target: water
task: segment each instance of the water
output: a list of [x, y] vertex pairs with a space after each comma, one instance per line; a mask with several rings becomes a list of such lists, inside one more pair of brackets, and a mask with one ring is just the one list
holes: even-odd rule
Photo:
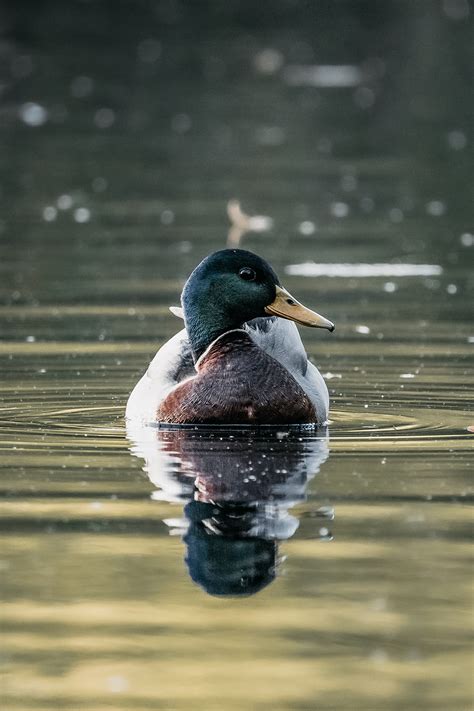
[[[473, 410], [472, 247], [470, 107], [468, 103], [470, 3], [399, 2], [322, 5], [228, 3], [191, 9], [177, 3], [123, 5], [92, 2], [5, 7], [1, 120], [1, 345], [2, 634], [4, 707], [10, 709], [341, 709], [469, 709], [472, 701], [469, 626], [472, 609], [469, 558]], [[128, 433], [122, 416], [127, 396], [159, 345], [180, 327], [167, 306], [177, 304], [184, 278], [203, 256], [225, 244], [229, 224], [225, 205], [239, 199], [246, 214], [272, 217], [273, 229], [239, 234], [243, 245], [269, 259], [292, 294], [336, 323], [335, 334], [301, 330], [309, 353], [327, 379], [332, 405], [329, 431], [314, 434]]]

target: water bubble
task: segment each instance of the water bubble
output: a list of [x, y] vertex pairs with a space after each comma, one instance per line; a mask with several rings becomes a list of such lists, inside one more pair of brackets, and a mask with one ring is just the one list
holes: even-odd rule
[[454, 150], [461, 150], [465, 148], [467, 144], [467, 138], [464, 132], [460, 130], [452, 130], [447, 135], [448, 146]]
[[341, 181], [340, 180], [342, 190], [346, 192], [351, 192], [357, 188], [357, 179], [355, 175], [351, 174], [347, 174], [342, 176]]
[[328, 138], [326, 137], [322, 137], [324, 138], [320, 138], [317, 144], [317, 148], [318, 152], [325, 154], [330, 154], [332, 150], [332, 141]]
[[121, 693], [129, 689], [129, 683], [125, 676], [119, 675], [108, 676], [106, 682], [108, 690], [113, 693]]
[[454, 283], [453, 285], [452, 283], [447, 285], [446, 290], [448, 294], [453, 295], [457, 293], [458, 289], [458, 288]]
[[173, 211], [169, 209], [164, 209], [160, 216], [161, 223], [165, 225], [169, 225], [173, 223], [175, 218], [174, 212]]
[[389, 214], [389, 218], [391, 222], [395, 223], [399, 223], [403, 221], [404, 217], [403, 211], [399, 208], [395, 207], [390, 209]]
[[275, 146], [283, 144], [285, 140], [285, 133], [284, 129], [278, 126], [265, 126], [257, 128], [256, 133], [256, 139], [257, 143], [264, 145]]
[[403, 373], [398, 376], [402, 379], [412, 379], [416, 377], [414, 373]]
[[89, 209], [85, 207], [78, 207], [74, 212], [74, 220], [78, 223], [87, 223], [90, 219], [91, 214]]
[[173, 116], [171, 123], [171, 127], [173, 131], [181, 135], [187, 133], [191, 129], [192, 123], [191, 119], [189, 115], [184, 113], [180, 113]]
[[442, 216], [446, 211], [446, 207], [445, 203], [440, 200], [432, 200], [426, 204], [426, 210], [429, 215], [436, 217]]
[[111, 127], [115, 122], [116, 118], [115, 113], [112, 109], [104, 107], [97, 110], [94, 116], [94, 122], [97, 127], [101, 129], [106, 129]]
[[71, 83], [70, 88], [70, 92], [73, 97], [78, 98], [84, 98], [88, 96], [92, 93], [94, 85], [93, 81], [90, 77], [81, 75], [74, 78]]
[[374, 199], [368, 196], [364, 196], [366, 197], [361, 198], [359, 205], [363, 212], [369, 213], [373, 211], [375, 204]]
[[92, 188], [94, 192], [98, 193], [102, 192], [106, 190], [108, 186], [108, 183], [106, 179], [102, 177], [97, 177], [92, 180]]
[[474, 235], [470, 233], [463, 233], [460, 237], [460, 241], [463, 246], [466, 247], [470, 247], [474, 245]]
[[391, 293], [395, 292], [398, 288], [397, 284], [394, 282], [388, 281], [390, 282], [385, 282], [383, 286], [384, 291], [388, 293]]
[[349, 212], [349, 204], [342, 202], [333, 202], [330, 206], [330, 211], [333, 216], [337, 218], [344, 218], [348, 216]]
[[55, 220], [57, 216], [57, 209], [53, 206], [46, 206], [43, 210], [43, 219], [48, 222], [51, 222]]
[[73, 204], [73, 200], [71, 196], [67, 194], [61, 194], [63, 195], [59, 196], [56, 202], [57, 206], [60, 210], [67, 210], [71, 208]]
[[143, 40], [138, 44], [137, 51], [138, 58], [145, 63], [154, 63], [160, 58], [162, 49], [161, 44], [159, 41], [153, 38], [150, 38]]
[[19, 115], [22, 121], [29, 126], [36, 127], [43, 125], [48, 119], [48, 113], [45, 107], [35, 102], [27, 102], [20, 107], [19, 111]]
[[257, 53], [254, 58], [254, 65], [257, 71], [263, 74], [269, 75], [273, 74], [279, 70], [283, 64], [284, 58], [282, 54], [277, 49], [271, 48], [265, 48]]
[[36, 337], [32, 335], [30, 335], [26, 337], [25, 340], [27, 343], [32, 343], [36, 342]]
[[470, 8], [468, 0], [443, 0], [443, 10], [445, 14], [449, 19], [457, 21], [467, 19], [470, 13]]
[[373, 106], [375, 99], [375, 94], [373, 90], [368, 87], [358, 87], [354, 92], [353, 97], [354, 102], [359, 108], [363, 109], [367, 109]]
[[316, 226], [314, 222], [307, 220], [302, 222], [298, 225], [298, 230], [302, 235], [309, 236], [315, 233], [316, 231]]
[[355, 331], [356, 332], [363, 335], [367, 335], [370, 334], [370, 329], [368, 326], [364, 325], [356, 325], [354, 329]]

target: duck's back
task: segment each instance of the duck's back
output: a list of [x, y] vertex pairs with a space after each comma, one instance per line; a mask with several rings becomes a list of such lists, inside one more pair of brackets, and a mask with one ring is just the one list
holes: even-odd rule
[[213, 342], [196, 364], [197, 374], [176, 386], [165, 398], [158, 408], [157, 421], [165, 423], [190, 424], [279, 424], [312, 423], [316, 421], [316, 412], [310, 400], [293, 376], [276, 360], [263, 351], [245, 331], [239, 329], [227, 332]]

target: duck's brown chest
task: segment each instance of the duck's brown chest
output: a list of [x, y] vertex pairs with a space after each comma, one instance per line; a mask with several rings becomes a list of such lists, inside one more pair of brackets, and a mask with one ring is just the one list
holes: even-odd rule
[[233, 331], [225, 334], [215, 341], [197, 363], [197, 374], [179, 385], [168, 395], [160, 405], [157, 412], [158, 421], [166, 423], [189, 424], [290, 424], [316, 422], [316, 415], [313, 405], [301, 387], [283, 366], [257, 346], [244, 331]]

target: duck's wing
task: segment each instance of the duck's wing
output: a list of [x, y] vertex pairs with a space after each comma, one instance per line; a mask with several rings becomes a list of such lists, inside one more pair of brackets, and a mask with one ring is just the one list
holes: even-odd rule
[[194, 364], [189, 340], [186, 329], [182, 329], [161, 347], [150, 364], [146, 372], [134, 388], [127, 403], [126, 412], [126, 419], [144, 422], [151, 422], [155, 421], [158, 406], [171, 389], [188, 377], [195, 374]]
[[244, 326], [255, 343], [263, 350], [282, 364], [296, 380], [308, 396], [316, 410], [318, 422], [325, 423], [328, 417], [329, 409], [329, 396], [326, 383], [316, 367], [309, 361], [296, 324], [292, 321], [276, 317], [266, 317], [252, 320]]

